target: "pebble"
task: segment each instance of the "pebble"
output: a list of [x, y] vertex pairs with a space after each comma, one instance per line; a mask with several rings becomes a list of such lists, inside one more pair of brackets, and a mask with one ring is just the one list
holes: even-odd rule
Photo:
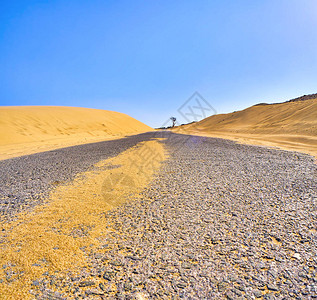
[[[97, 296], [112, 299], [129, 299], [140, 293], [147, 299], [237, 299], [241, 298], [288, 299], [313, 298], [317, 296], [315, 288], [317, 273], [316, 231], [317, 223], [315, 212], [317, 195], [317, 166], [309, 155], [296, 153], [296, 160], [292, 152], [239, 144], [229, 140], [157, 132], [153, 134], [162, 137], [171, 157], [162, 164], [161, 170], [154, 176], [150, 185], [137, 197], [130, 196], [130, 201], [104, 215], [110, 233], [102, 237], [101, 244], [108, 246], [87, 251], [89, 265], [77, 275], [71, 273], [64, 277], [62, 285], [53, 285], [54, 289], [66, 298], [87, 297]], [[52, 287], [42, 277], [40, 294]], [[94, 280], [89, 290], [100, 294], [85, 294], [87, 287], [81, 283]], [[72, 287], [71, 292], [65, 292], [65, 287]], [[294, 252], [301, 256], [291, 259]], [[77, 276], [81, 279], [76, 281], [69, 279]], [[307, 276], [298, 276], [304, 272]]]
[[29, 210], [33, 207], [44, 202], [50, 191], [58, 185], [71, 180], [79, 173], [86, 171], [93, 165], [98, 162], [117, 155], [142, 141], [150, 140], [154, 134], [150, 132], [124, 138], [101, 142], [81, 145], [28, 155], [4, 160], [0, 160], [0, 221], [12, 221], [18, 212]]
[[279, 289], [276, 285], [272, 284], [268, 283], [270, 284], [267, 284], [267, 288], [270, 290], [274, 291], [278, 291]]
[[259, 290], [253, 290], [253, 293], [256, 298], [258, 298], [262, 297], [262, 292]]
[[295, 253], [293, 256], [293, 258], [295, 258], [299, 260], [301, 259], [301, 255], [299, 253]]
[[39, 286], [40, 284], [38, 280], [34, 280], [32, 283], [33, 286]]
[[95, 282], [93, 281], [83, 281], [79, 283], [79, 287], [84, 287], [91, 286], [95, 285]]

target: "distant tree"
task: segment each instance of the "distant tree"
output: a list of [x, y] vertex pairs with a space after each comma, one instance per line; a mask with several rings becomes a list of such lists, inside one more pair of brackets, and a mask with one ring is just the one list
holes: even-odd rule
[[172, 122], [172, 127], [174, 127], [176, 122], [176, 118], [175, 117], [171, 117], [170, 119]]

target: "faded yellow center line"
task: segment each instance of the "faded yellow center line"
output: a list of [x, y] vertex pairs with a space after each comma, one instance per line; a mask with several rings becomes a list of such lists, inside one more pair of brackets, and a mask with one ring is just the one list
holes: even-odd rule
[[87, 266], [87, 259], [81, 247], [96, 247], [100, 246], [98, 238], [107, 232], [106, 220], [103, 213], [108, 210], [125, 202], [128, 195], [136, 195], [149, 183], [154, 172], [159, 168], [161, 163], [167, 156], [164, 146], [159, 140], [143, 142], [113, 158], [102, 161], [96, 164], [93, 170], [78, 174], [72, 183], [59, 186], [51, 192], [47, 204], [36, 207], [32, 212], [20, 214], [18, 220], [10, 223], [2, 224], [5, 234], [0, 247], [0, 266], [6, 265], [6, 268], [0, 268], [0, 277], [3, 281], [0, 285], [0, 297], [8, 299], [23, 299], [32, 297], [29, 293], [33, 281], [41, 277], [44, 272], [48, 272], [74, 270], [78, 268]]

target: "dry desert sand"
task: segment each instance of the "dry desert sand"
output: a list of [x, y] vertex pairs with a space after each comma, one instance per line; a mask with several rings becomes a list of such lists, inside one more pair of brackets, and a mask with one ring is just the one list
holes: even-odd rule
[[70, 146], [112, 139], [152, 130], [152, 128], [123, 113], [103, 110], [75, 107], [25, 106], [11, 106], [6, 107], [0, 107], [0, 159], [4, 159]]
[[[113, 295], [122, 286], [109, 281], [107, 268], [122, 266], [119, 260], [113, 260], [109, 253], [115, 253], [117, 259], [121, 254], [129, 260], [129, 264], [138, 264], [143, 258], [139, 258], [132, 250], [131, 244], [138, 249], [149, 249], [155, 254], [148, 261], [159, 261], [156, 251], [163, 247], [157, 242], [157, 248], [153, 248], [153, 237], [158, 236], [160, 242], [164, 236], [164, 243], [175, 237], [175, 249], [171, 247], [169, 252], [173, 252], [183, 242], [188, 248], [187, 229], [174, 221], [172, 212], [177, 213], [178, 220], [188, 215], [188, 210], [197, 215], [196, 207], [202, 207], [195, 202], [204, 190], [209, 198], [212, 192], [203, 185], [196, 184], [201, 175], [207, 178], [224, 179], [233, 174], [227, 172], [226, 152], [232, 142], [221, 140], [212, 140], [209, 147], [202, 143], [198, 146], [194, 142], [179, 156], [178, 152], [169, 149], [180, 149], [173, 142], [168, 149], [164, 143], [167, 139], [156, 138], [145, 140], [113, 157], [95, 163], [92, 169], [77, 174], [73, 180], [59, 183], [50, 193], [43, 203], [30, 210], [22, 211], [14, 221], [1, 223], [6, 238], [1, 247], [0, 258], [2, 269], [0, 278], [7, 278], [8, 284], [0, 284], [0, 294], [9, 299], [30, 299], [30, 292], [36, 295], [41, 283], [49, 285], [49, 289], [45, 286], [44, 292], [51, 293], [59, 287], [54, 280], [43, 279], [43, 275], [63, 279], [62, 293], [87, 295], [104, 295], [104, 284], [109, 285], [109, 295]], [[0, 111], [0, 140], [1, 158], [42, 151], [73, 145], [109, 139], [151, 130], [151, 128], [128, 116], [120, 113], [93, 109], [62, 107], [2, 107]], [[199, 122], [175, 128], [175, 132], [212, 136], [237, 140], [242, 142], [266, 145], [317, 154], [317, 99], [309, 99], [304, 101], [298, 101], [268, 105], [260, 104], [238, 112], [213, 116]], [[131, 221], [141, 222], [128, 232], [127, 248], [116, 243], [104, 244], [112, 236], [120, 241], [120, 234], [117, 219], [113, 224], [106, 212], [131, 200], [137, 201], [142, 198], [141, 192], [150, 184], [154, 175], [171, 156], [171, 161], [164, 165], [170, 167], [159, 180], [167, 180], [150, 187], [151, 192], [158, 191], [158, 200], [153, 193], [146, 197], [150, 202], [140, 202], [145, 208], [145, 218], [140, 213], [136, 219], [132, 213], [141, 211], [133, 206], [133, 212], [128, 214]], [[241, 171], [239, 163], [248, 159], [248, 152], [232, 148], [228, 153], [239, 155], [234, 166]], [[95, 267], [89, 253], [94, 257], [105, 258], [100, 274], [87, 271]], [[170, 223], [153, 221], [152, 217], [157, 210], [162, 210]], [[264, 157], [262, 166], [269, 167], [259, 172], [275, 172], [268, 153]], [[236, 227], [236, 219], [231, 218], [228, 213], [220, 213], [224, 220], [230, 219]], [[227, 202], [219, 202], [223, 198], [216, 196], [219, 208], [226, 208]], [[209, 163], [217, 159], [223, 164], [216, 168]], [[238, 171], [237, 183], [241, 183], [245, 173]], [[201, 205], [214, 209], [210, 202], [203, 200]], [[184, 266], [181, 272], [189, 272], [192, 266]], [[204, 221], [202, 226], [197, 232], [201, 233], [207, 225]], [[222, 188], [227, 181], [215, 182]], [[181, 145], [185, 145], [186, 137], [175, 135], [182, 138]], [[203, 249], [206, 249], [205, 238], [202, 234]], [[189, 193], [187, 197], [183, 189], [184, 183]], [[191, 205], [183, 205], [184, 201], [194, 201]], [[176, 169], [181, 164], [187, 165], [185, 169]], [[162, 224], [162, 231], [156, 231], [158, 224]], [[209, 257], [217, 259], [217, 251]], [[126, 295], [132, 292], [123, 286]], [[175, 211], [177, 196], [180, 204]], [[200, 173], [206, 165], [206, 174]], [[77, 291], [73, 288], [75, 283], [79, 286]], [[70, 284], [66, 280], [79, 281]], [[183, 208], [186, 214], [179, 215]], [[259, 211], [262, 215], [269, 210]], [[151, 154], [145, 160], [145, 153]], [[150, 223], [143, 223], [139, 220], [146, 220]], [[118, 281], [128, 281], [118, 277]], [[269, 193], [280, 191], [272, 189]], [[195, 225], [190, 227], [196, 232]], [[123, 223], [129, 225], [123, 217]], [[197, 244], [198, 238], [191, 244]], [[140, 245], [132, 241], [141, 241]], [[181, 189], [177, 191], [178, 182]], [[166, 203], [160, 201], [167, 198]], [[93, 281], [85, 280], [93, 277]], [[144, 240], [149, 246], [144, 246]], [[96, 287], [90, 291], [90, 286]], [[263, 293], [271, 292], [266, 289]], [[198, 194], [191, 194], [197, 190]], [[277, 291], [278, 287], [272, 286]]]
[[180, 133], [191, 134], [229, 139], [237, 141], [241, 143], [277, 147], [282, 149], [302, 152], [317, 156], [317, 94], [313, 95], [305, 96], [284, 103], [268, 104], [258, 104], [243, 110], [231, 113], [214, 115], [195, 123], [175, 127], [173, 131]]
[[[16, 274], [23, 273], [23, 280], [14, 280], [10, 286], [0, 284], [0, 300], [2, 295], [6, 299], [28, 299], [32, 282], [45, 271], [53, 272], [78, 269], [87, 265], [87, 260], [81, 248], [85, 247], [92, 248], [100, 246], [100, 237], [109, 232], [105, 223], [107, 219], [101, 217], [105, 212], [125, 202], [128, 195], [137, 194], [149, 183], [154, 172], [159, 169], [160, 165], [168, 156], [162, 143], [157, 140], [140, 143], [117, 156], [97, 163], [92, 170], [78, 174], [74, 180], [66, 184], [58, 186], [51, 194], [45, 205], [39, 205], [31, 212], [21, 213], [17, 221], [2, 224], [2, 230], [11, 234], [7, 238], [5, 247], [1, 247], [0, 256], [1, 264], [14, 264]], [[46, 263], [44, 267], [39, 268], [37, 264], [44, 256]], [[149, 153], [152, 164], [148, 164], [144, 157], [144, 153]], [[75, 232], [89, 229], [89, 237]], [[58, 252], [53, 246], [58, 247]], [[131, 164], [132, 160], [136, 164]]]

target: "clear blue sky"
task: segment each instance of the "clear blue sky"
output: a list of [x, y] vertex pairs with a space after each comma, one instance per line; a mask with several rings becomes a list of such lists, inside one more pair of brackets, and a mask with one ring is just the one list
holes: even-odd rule
[[256, 103], [281, 101], [305, 94], [317, 92], [317, 0], [208, 0], [138, 1], [104, 0], [22, 1], [0, 0], [0, 105], [57, 105], [90, 107], [124, 112], [152, 126], [159, 126], [181, 106], [196, 90], [220, 113], [242, 109]]

